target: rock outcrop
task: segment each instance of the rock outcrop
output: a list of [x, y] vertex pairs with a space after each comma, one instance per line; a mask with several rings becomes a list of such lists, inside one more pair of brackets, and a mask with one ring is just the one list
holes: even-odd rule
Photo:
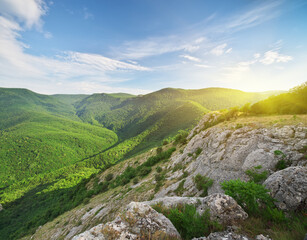
[[277, 200], [276, 205], [279, 209], [286, 210], [295, 210], [300, 207], [307, 207], [307, 167], [303, 167], [299, 166], [300, 167], [290, 167], [272, 174], [264, 183], [264, 184], [270, 191], [271, 196]]
[[[266, 126], [259, 123], [249, 123], [241, 124], [228, 122], [203, 130], [205, 121], [201, 121], [199, 125], [189, 134], [190, 140], [181, 153], [173, 156], [170, 164], [172, 168], [179, 164], [183, 166], [189, 175], [184, 182], [184, 187], [185, 191], [182, 196], [189, 196], [193, 195], [197, 196], [201, 194], [195, 187], [193, 180], [197, 174], [206, 175], [215, 181], [212, 186], [208, 191], [209, 194], [219, 192], [223, 192], [220, 186], [220, 182], [239, 178], [243, 180], [250, 180], [245, 173], [245, 171], [261, 164], [263, 170], [267, 170], [271, 173], [274, 172], [276, 164], [280, 159], [273, 153], [277, 150], [282, 151], [288, 158], [292, 160], [292, 166], [306, 166], [307, 162], [301, 150], [307, 145], [307, 129], [304, 125], [278, 126]], [[178, 186], [178, 181], [161, 190], [155, 196], [155, 198], [176, 195], [174, 191]], [[183, 172], [179, 170], [171, 174], [168, 179], [170, 180], [181, 177]], [[217, 113], [213, 113], [212, 118], [208, 113], [203, 119], [217, 119]]]
[[200, 215], [204, 213], [205, 210], [209, 210], [211, 220], [215, 220], [222, 224], [230, 225], [234, 224], [239, 221], [246, 219], [248, 215], [237, 203], [233, 198], [227, 195], [218, 193], [203, 198], [199, 197], [166, 197], [146, 202], [146, 204], [151, 205], [160, 204], [168, 208], [172, 208], [178, 205], [183, 205], [187, 204], [192, 205], [196, 207], [197, 211]]
[[151, 239], [181, 239], [180, 235], [169, 219], [168, 219], [163, 215], [157, 212], [147, 204], [135, 202], [131, 202], [127, 207], [125, 211], [117, 216], [114, 221], [103, 224], [98, 225], [88, 231], [85, 232], [74, 237], [73, 240], [101, 240], [118, 239], [122, 240]]
[[[235, 233], [231, 231], [226, 231], [222, 232], [218, 232], [212, 233], [207, 237], [194, 238], [191, 240], [252, 240], [252, 239], [247, 237], [247, 236]], [[261, 234], [257, 236], [256, 236], [255, 240], [272, 240], [272, 239]]]

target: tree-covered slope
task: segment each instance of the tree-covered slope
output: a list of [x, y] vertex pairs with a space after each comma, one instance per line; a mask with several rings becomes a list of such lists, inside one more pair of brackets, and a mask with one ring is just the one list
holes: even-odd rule
[[262, 101], [258, 102], [251, 106], [251, 112], [259, 114], [307, 114], [307, 81], [305, 83], [292, 89], [288, 92], [276, 96], [272, 96]]
[[[128, 137], [134, 132], [133, 127], [142, 131], [152, 124], [160, 120], [164, 115], [181, 106], [190, 101], [192, 101], [209, 110], [215, 110], [237, 106], [241, 106], [248, 102], [252, 103], [264, 99], [273, 93], [249, 93], [237, 90], [218, 88], [212, 88], [197, 90], [188, 90], [167, 88], [159, 91], [148, 94], [125, 99], [121, 98], [113, 98], [109, 95], [105, 94], [95, 94], [85, 99], [76, 105], [77, 113], [80, 118], [90, 122], [96, 121], [110, 129], [116, 131], [122, 139]], [[190, 123], [194, 122], [194, 116], [191, 116]]]

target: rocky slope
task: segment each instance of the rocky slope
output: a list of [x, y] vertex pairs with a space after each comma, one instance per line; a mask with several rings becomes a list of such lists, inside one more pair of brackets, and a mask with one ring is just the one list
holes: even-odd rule
[[[141, 228], [139, 223], [144, 223], [145, 229], [157, 229], [150, 226], [164, 226], [159, 233], [154, 231], [150, 234], [162, 234], [162, 232], [176, 236], [176, 231], [155, 212], [151, 210], [150, 205], [157, 202], [162, 202], [167, 205], [172, 205], [178, 202], [201, 202], [203, 207], [209, 208], [212, 216], [218, 216], [227, 221], [231, 211], [223, 212], [217, 203], [233, 208], [232, 213], [239, 218], [246, 219], [246, 213], [239, 211], [241, 207], [223, 195], [218, 195], [214, 193], [222, 193], [219, 183], [225, 180], [236, 179], [249, 180], [245, 171], [261, 164], [263, 170], [268, 170], [270, 175], [265, 184], [272, 189], [273, 196], [281, 196], [279, 200], [282, 206], [289, 206], [284, 198], [291, 195], [284, 193], [292, 191], [294, 196], [299, 196], [296, 200], [296, 207], [306, 203], [306, 192], [303, 186], [307, 186], [306, 171], [307, 162], [305, 157], [307, 142], [307, 116], [303, 115], [296, 118], [292, 116], [258, 117], [240, 117], [236, 120], [219, 122], [221, 113], [213, 112], [204, 116], [203, 120], [191, 131], [186, 145], [177, 146], [176, 150], [169, 161], [165, 161], [157, 164], [161, 168], [165, 178], [160, 189], [156, 188], [157, 182], [155, 177], [157, 173], [153, 171], [137, 183], [133, 181], [124, 186], [113, 188], [92, 198], [89, 202], [75, 209], [64, 214], [53, 221], [37, 229], [36, 233], [23, 239], [108, 239], [103, 234], [99, 235], [103, 229], [113, 232], [118, 232], [119, 236], [129, 234], [133, 240]], [[117, 164], [104, 172], [98, 178], [103, 182], [108, 173], [113, 173], [115, 177], [121, 174], [127, 166], [136, 167], [145, 161], [149, 156], [154, 155], [155, 150]], [[193, 179], [197, 174], [206, 175], [215, 181], [209, 191], [210, 196], [203, 198], [198, 198], [203, 193], [197, 189]], [[276, 164], [282, 157], [292, 160], [291, 164], [293, 168], [274, 173]], [[128, 212], [141, 218], [130, 226], [129, 220], [121, 221], [123, 214]], [[293, 175], [287, 182], [294, 182], [289, 189], [282, 185], [275, 186], [277, 181], [282, 182], [284, 177], [288, 175], [287, 170]], [[147, 218], [142, 215], [143, 210], [155, 219]], [[284, 155], [275, 156], [275, 150], [282, 151]], [[244, 236], [226, 239], [249, 239]], [[224, 232], [218, 236], [231, 235], [235, 234]], [[205, 239], [223, 239], [210, 237]], [[267, 239], [260, 236], [256, 239]], [[140, 212], [134, 210], [141, 208]], [[88, 189], [92, 187], [90, 182]]]

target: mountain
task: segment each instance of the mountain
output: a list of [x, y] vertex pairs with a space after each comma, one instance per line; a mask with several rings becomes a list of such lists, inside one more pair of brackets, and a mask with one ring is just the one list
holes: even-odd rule
[[[7, 239], [14, 238], [34, 228], [38, 224], [42, 225], [62, 213], [81, 204], [85, 199], [92, 196], [94, 192], [88, 193], [86, 184], [92, 175], [96, 174], [123, 160], [136, 155], [162, 143], [162, 140], [172, 141], [178, 134], [178, 130], [188, 130], [193, 128], [206, 112], [220, 108], [226, 108], [244, 104], [266, 98], [269, 93], [246, 93], [238, 90], [215, 88], [197, 90], [165, 89], [145, 95], [135, 96], [123, 93], [111, 94], [75, 95], [41, 95], [25, 89], [8, 89], [0, 88], [0, 181], [0, 201], [5, 209], [5, 221], [0, 224], [1, 228], [6, 228], [17, 214], [17, 219], [27, 222], [26, 228], [19, 229], [16, 224], [13, 236], [5, 235]], [[145, 168], [141, 171], [146, 172], [149, 168]]]
[[[79, 189], [84, 189], [74, 192], [75, 196], [86, 196], [86, 193], [95, 192], [91, 197], [86, 199], [82, 204], [38, 228], [39, 224], [36, 224], [36, 231], [27, 235], [24, 239], [55, 239], [61, 237], [67, 239], [85, 239], [100, 239], [104, 236], [115, 236], [122, 233], [122, 229], [127, 229], [127, 233], [140, 234], [147, 232], [138, 232], [134, 230], [143, 227], [147, 230], [155, 231], [157, 218], [161, 216], [156, 213], [149, 223], [148, 219], [152, 209], [146, 206], [143, 212], [143, 204], [154, 206], [156, 210], [172, 213], [173, 217], [168, 215], [180, 234], [184, 234], [184, 226], [189, 226], [188, 231], [193, 232], [194, 228], [188, 224], [195, 218], [195, 212], [190, 212], [193, 219], [188, 218], [189, 214], [184, 212], [180, 206], [176, 209], [177, 204], [188, 204], [197, 206], [197, 211], [202, 213], [207, 203], [211, 216], [217, 215], [217, 219], [226, 221], [225, 225], [220, 227], [220, 231], [227, 228], [224, 226], [231, 222], [230, 218], [235, 217], [243, 218], [236, 224], [241, 234], [247, 235], [249, 239], [253, 239], [260, 234], [269, 235], [271, 239], [303, 239], [307, 225], [303, 205], [306, 200], [306, 167], [302, 167], [306, 162], [306, 143], [307, 115], [301, 115], [294, 119], [292, 115], [260, 116], [247, 116], [235, 114], [229, 119], [225, 117], [226, 112], [211, 112], [204, 116], [197, 126], [190, 132], [185, 143], [179, 143], [174, 147], [174, 142], [164, 146], [160, 149], [156, 148], [117, 164], [96, 175], [87, 182], [80, 184]], [[248, 209], [244, 203], [240, 203], [241, 207], [235, 202], [222, 194], [221, 182], [239, 178], [243, 181], [251, 181], [258, 176], [262, 176], [262, 182], [267, 178], [269, 183], [274, 179], [277, 189], [271, 186], [271, 192], [280, 191], [274, 196], [278, 198], [277, 205], [289, 209], [295, 206], [296, 212], [291, 213], [293, 217], [283, 222], [283, 213], [275, 207], [266, 213], [275, 214], [275, 218], [268, 218], [269, 215], [248, 212], [250, 217], [246, 218]], [[290, 167], [280, 171], [276, 167], [283, 157], [275, 153], [277, 149], [292, 160]], [[10, 227], [10, 232], [16, 232], [26, 224], [20, 216], [16, 216]], [[136, 213], [127, 214], [131, 202], [141, 202], [132, 204]], [[37, 207], [42, 211], [47, 207], [42, 200]], [[0, 223], [11, 217], [0, 213], [1, 219]], [[31, 199], [27, 195], [23, 200], [25, 205]], [[0, 231], [2, 235], [9, 231], [8, 227]], [[208, 223], [206, 215], [200, 226]], [[35, 213], [39, 221], [39, 215], [36, 211], [31, 213], [31, 217]], [[207, 178], [212, 179], [212, 184], [207, 184]], [[204, 198], [206, 190], [210, 196]], [[209, 229], [214, 230], [217, 225], [213, 225]], [[172, 210], [162, 208], [171, 206]], [[201, 232], [195, 231], [199, 234], [206, 234]], [[248, 187], [243, 190], [248, 192]], [[256, 192], [260, 195], [264, 192]], [[138, 224], [138, 228], [133, 227]], [[234, 187], [238, 190], [239, 186]], [[163, 229], [164, 224], [159, 230]]]
[[264, 114], [307, 114], [307, 82], [303, 83], [303, 84], [292, 89], [288, 92], [276, 96], [272, 96], [267, 99], [258, 102], [252, 105], [250, 111], [257, 114], [261, 113]]

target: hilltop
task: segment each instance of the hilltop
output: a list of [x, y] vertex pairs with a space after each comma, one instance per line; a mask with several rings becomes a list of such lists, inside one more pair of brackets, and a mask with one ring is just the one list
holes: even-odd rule
[[[189, 132], [205, 114], [217, 108], [232, 107], [236, 104], [247, 112], [253, 109], [245, 107], [248, 102], [252, 103], [265, 98], [271, 93], [245, 93], [241, 91], [229, 89], [211, 88], [198, 90], [166, 89], [140, 96], [135, 96], [121, 93], [117, 94], [69, 95], [59, 95], [47, 96], [34, 93], [28, 90], [12, 89], [1, 89], [1, 93], [3, 113], [11, 117], [14, 121], [3, 118], [1, 123], [2, 161], [1, 169], [2, 185], [0, 190], [1, 202], [6, 211], [2, 212], [7, 220], [1, 223], [3, 230], [3, 235], [13, 239], [35, 229], [38, 225], [42, 225], [69, 210], [81, 204], [85, 200], [96, 194], [96, 191], [87, 191], [86, 183], [92, 180], [94, 175], [105, 171], [113, 165], [120, 166], [128, 159], [163, 143], [184, 141]], [[13, 232], [8, 222], [16, 220], [28, 223], [21, 225], [15, 225]], [[143, 166], [140, 172], [148, 173], [149, 168]], [[231, 118], [232, 109], [228, 114]]]

